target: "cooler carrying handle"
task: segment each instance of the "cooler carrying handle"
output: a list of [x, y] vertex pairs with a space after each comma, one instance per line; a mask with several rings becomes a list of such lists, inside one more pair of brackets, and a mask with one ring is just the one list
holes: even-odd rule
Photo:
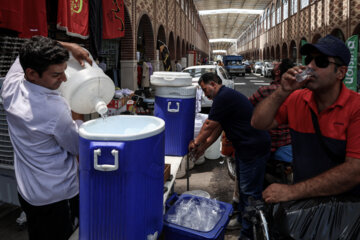
[[165, 203], [166, 209], [167, 210], [173, 205], [174, 205], [176, 201], [177, 201], [179, 197], [177, 193], [173, 193], [166, 201]]
[[167, 111], [170, 112], [175, 113], [180, 111], [180, 104], [181, 103], [177, 102], [176, 103], [177, 108], [171, 109], [170, 106], [171, 108], [171, 103], [173, 102], [169, 101], [168, 104]]
[[118, 169], [119, 165], [119, 163], [118, 150], [113, 149], [111, 152], [111, 153], [114, 157], [114, 165], [108, 164], [98, 164], [98, 156], [101, 156], [101, 150], [100, 148], [94, 150], [94, 169], [98, 170], [99, 171], [115, 171]]
[[172, 81], [176, 78], [175, 77], [165, 76], [167, 77], [163, 77], [163, 79], [168, 81]]

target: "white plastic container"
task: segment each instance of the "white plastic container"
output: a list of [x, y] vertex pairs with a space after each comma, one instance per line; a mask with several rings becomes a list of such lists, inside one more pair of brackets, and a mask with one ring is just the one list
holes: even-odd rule
[[92, 62], [92, 66], [85, 61], [85, 67], [82, 67], [78, 61], [70, 54], [70, 58], [67, 64], [67, 68], [65, 72], [67, 77], [67, 81], [62, 83], [59, 89], [64, 97], [68, 102], [73, 111], [80, 114], [88, 114], [96, 112], [100, 114], [106, 114], [107, 110], [107, 105], [113, 98], [115, 91], [115, 86], [113, 81], [105, 74], [101, 68], [99, 68], [91, 56]]
[[195, 139], [198, 135], [204, 123], [208, 117], [208, 114], [196, 113], [195, 117], [194, 130], [194, 137]]
[[[182, 178], [186, 176], [187, 162], [187, 155], [185, 155], [182, 159], [177, 173], [176, 174], [176, 178], [179, 179], [177, 178]], [[194, 166], [195, 165], [193, 161], [189, 160], [189, 170], [191, 170]]]
[[221, 148], [221, 135], [205, 152], [205, 158], [213, 160], [219, 159], [221, 155], [220, 146]]
[[192, 84], [192, 78], [189, 73], [170, 72], [162, 71], [157, 71], [159, 72], [154, 72], [152, 76], [150, 77], [150, 81], [153, 86], [161, 86], [178, 87], [191, 86]]
[[[198, 135], [204, 123], [208, 117], [208, 114], [206, 114], [196, 113], [195, 117], [194, 132], [194, 137], [195, 139]], [[201, 165], [201, 164], [205, 163], [206, 159], [204, 154], [201, 156], [195, 161], [195, 165]]]

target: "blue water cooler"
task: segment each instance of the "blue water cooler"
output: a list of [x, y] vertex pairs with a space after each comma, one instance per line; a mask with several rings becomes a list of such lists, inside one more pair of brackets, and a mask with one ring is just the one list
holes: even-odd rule
[[104, 120], [100, 118], [83, 123], [79, 129], [80, 139], [80, 215], [79, 240], [132, 240], [147, 239], [160, 234], [162, 230], [163, 209], [164, 150], [165, 124], [162, 119], [150, 116], [127, 116], [111, 116]]
[[157, 86], [155, 90], [155, 98], [154, 115], [164, 120], [165, 122], [165, 155], [178, 156], [185, 156], [188, 152], [188, 144], [193, 139], [194, 135], [195, 106], [196, 90], [196, 86], [174, 87], [161, 87]]

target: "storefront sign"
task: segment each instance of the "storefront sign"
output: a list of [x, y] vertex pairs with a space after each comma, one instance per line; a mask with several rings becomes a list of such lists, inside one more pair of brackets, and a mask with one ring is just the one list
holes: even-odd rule
[[358, 35], [354, 35], [349, 38], [346, 42], [346, 44], [349, 49], [351, 54], [351, 58], [350, 61], [344, 82], [347, 87], [348, 88], [354, 91], [357, 91], [357, 67], [358, 47]]

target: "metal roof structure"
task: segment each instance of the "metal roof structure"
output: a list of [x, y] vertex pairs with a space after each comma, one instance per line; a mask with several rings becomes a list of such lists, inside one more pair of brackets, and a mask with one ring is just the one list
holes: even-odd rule
[[[218, 39], [222, 38], [233, 39], [238, 39], [242, 33], [252, 24], [259, 15], [260, 14], [236, 13], [224, 13], [218, 14], [202, 15], [202, 11], [207, 10], [234, 9], [263, 10], [273, 1], [269, 0], [194, 0], [195, 5], [200, 14], [200, 18], [209, 39]], [[210, 46], [211, 50], [226, 50], [230, 48], [233, 44], [233, 42], [210, 42]]]

